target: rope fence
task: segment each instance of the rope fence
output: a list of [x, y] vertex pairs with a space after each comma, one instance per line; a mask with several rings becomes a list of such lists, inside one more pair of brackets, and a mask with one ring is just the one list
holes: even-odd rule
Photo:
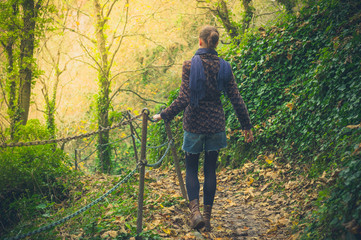
[[121, 121], [120, 123], [104, 128], [99, 129], [99, 130], [70, 137], [66, 137], [58, 139], [53, 139], [40, 141], [24, 142], [10, 143], [6, 143], [0, 144], [0, 148], [18, 147], [27, 146], [45, 145], [50, 144], [62, 142], [68, 142], [77, 139], [89, 137], [93, 135], [98, 134], [102, 132], [104, 132], [115, 129], [128, 124], [141, 116], [141, 114], [139, 115], [134, 117], [130, 119], [125, 121]]
[[111, 189], [100, 197], [95, 200], [72, 214], [69, 215], [59, 220], [45, 226], [39, 228], [35, 230], [28, 233], [19, 235], [15, 237], [9, 238], [5, 238], [5, 240], [16, 240], [31, 236], [51, 229], [52, 228], [61, 224], [79, 215], [85, 211], [98, 203], [103, 200], [110, 194], [114, 191], [122, 184], [129, 180], [134, 174], [136, 172], [137, 168], [136, 168], [132, 171]]
[[[79, 170], [77, 168], [78, 164], [87, 161], [96, 151], [97, 153], [98, 149], [93, 150], [92, 152], [82, 159], [81, 157], [81, 153], [88, 145], [89, 147], [89, 142], [86, 146], [80, 149], [75, 149], [75, 154], [74, 152], [75, 160], [74, 164], [75, 166], [75, 170]], [[121, 142], [133, 136], [129, 135], [116, 141], [110, 143], [104, 144], [101, 146], [106, 146], [117, 143]], [[105, 152], [106, 150], [102, 151]], [[93, 141], [92, 139], [91, 141]]]
[[[66, 142], [77, 139], [84, 138], [103, 132], [129, 125], [131, 134], [113, 142], [104, 145], [109, 145], [123, 141], [131, 137], [134, 151], [134, 157], [137, 163], [136, 168], [133, 170], [121, 180], [112, 188], [94, 201], [75, 212], [59, 220], [24, 234], [18, 233], [18, 235], [10, 238], [4, 238], [8, 240], [15, 240], [25, 238], [48, 230], [63, 223], [76, 216], [102, 201], [122, 184], [128, 181], [134, 174], [137, 170], [139, 173], [139, 186], [138, 199], [137, 222], [137, 240], [142, 239], [140, 235], [142, 233], [143, 217], [144, 190], [145, 178], [145, 167], [154, 168], [159, 168], [170, 150], [172, 150], [172, 154], [180, 188], [183, 198], [187, 200], [187, 196], [176, 150], [170, 127], [169, 122], [165, 122], [165, 129], [167, 134], [168, 140], [159, 146], [151, 146], [147, 145], [147, 127], [148, 121], [156, 122], [149, 117], [150, 113], [148, 109], [143, 109], [141, 114], [134, 116], [128, 112], [128, 120], [123, 120], [117, 124], [91, 132], [70, 137], [41, 141], [10, 143], [1, 144], [0, 148], [8, 148], [52, 144], [62, 142]], [[148, 164], [146, 156], [147, 148], [152, 149], [156, 149], [168, 146], [159, 160], [152, 164]], [[94, 150], [84, 158], [81, 160], [81, 151], [84, 151], [86, 147], [88, 147], [95, 138], [95, 136], [85, 147], [75, 149], [75, 160], [74, 164], [76, 169], [78, 168], [78, 164], [85, 161], [91, 157], [98, 149]], [[139, 136], [133, 125], [135, 120], [142, 120], [141, 133], [141, 140]], [[138, 158], [138, 150], [136, 144], [136, 142], [140, 143], [140, 158]]]

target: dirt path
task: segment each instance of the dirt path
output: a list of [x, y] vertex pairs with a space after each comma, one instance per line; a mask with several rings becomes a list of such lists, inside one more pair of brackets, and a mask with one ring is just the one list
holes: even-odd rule
[[218, 191], [216, 199], [216, 203], [214, 207], [213, 218], [214, 231], [209, 235], [213, 238], [244, 239], [287, 239], [287, 236], [283, 232], [284, 225], [274, 226], [274, 222], [278, 220], [272, 220], [272, 217], [281, 218], [278, 211], [275, 209], [265, 208], [264, 199], [254, 197], [259, 192], [253, 192], [249, 187], [248, 183], [246, 182], [239, 181], [236, 176], [224, 177], [222, 176], [224, 175], [230, 174], [225, 171], [220, 174], [220, 179], [218, 182]]
[[[205, 233], [201, 231], [195, 231], [189, 228], [187, 224], [187, 220], [189, 215], [187, 204], [184, 200], [179, 204], [175, 204], [169, 207], [161, 205], [148, 220], [150, 223], [146, 229], [154, 229], [157, 224], [158, 233], [166, 239], [285, 239], [296, 239], [296, 235], [292, 235], [290, 230], [292, 225], [297, 224], [297, 221], [290, 221], [290, 214], [298, 203], [295, 199], [304, 195], [305, 186], [310, 186], [310, 184], [306, 184], [303, 178], [296, 181], [287, 180], [287, 169], [281, 169], [276, 165], [272, 165], [272, 168], [263, 168], [254, 163], [248, 163], [242, 169], [228, 170], [224, 169], [217, 173], [217, 189], [211, 222], [213, 229], [211, 233]], [[152, 181], [149, 185], [153, 192], [163, 193], [154, 200], [154, 207], [163, 202], [166, 196], [170, 196], [179, 197], [179, 187], [176, 183], [176, 173], [172, 170], [153, 170], [148, 172], [148, 179]], [[282, 185], [283, 191], [275, 192], [275, 186]], [[201, 185], [204, 179], [200, 177]], [[200, 203], [202, 203], [202, 194]], [[256, 181], [253, 177], [257, 177]], [[154, 226], [151, 222], [155, 222]]]

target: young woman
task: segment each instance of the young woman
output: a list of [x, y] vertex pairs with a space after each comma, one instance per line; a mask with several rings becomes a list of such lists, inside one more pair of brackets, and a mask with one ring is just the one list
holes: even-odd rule
[[[179, 94], [176, 100], [167, 108], [153, 117], [156, 120], [170, 121], [180, 112], [184, 110], [183, 121], [184, 134], [183, 149], [186, 153], [186, 185], [189, 201], [189, 207], [191, 211], [190, 225], [192, 228], [199, 229], [205, 226], [205, 231], [211, 231], [210, 219], [216, 189], [216, 166], [218, 155], [220, 149], [226, 147], [225, 118], [220, 98], [223, 91], [230, 100], [232, 104], [245, 135], [245, 142], [253, 142], [252, 127], [248, 112], [244, 102], [240, 95], [229, 63], [218, 57], [215, 48], [217, 47], [219, 39], [219, 34], [217, 28], [210, 26], [206, 26], [200, 31], [199, 40], [199, 48], [195, 54], [191, 61], [185, 61], [183, 65], [182, 81]], [[204, 215], [202, 216], [199, 210], [199, 194], [200, 186], [198, 178], [198, 166], [200, 153], [205, 151], [204, 172]]]

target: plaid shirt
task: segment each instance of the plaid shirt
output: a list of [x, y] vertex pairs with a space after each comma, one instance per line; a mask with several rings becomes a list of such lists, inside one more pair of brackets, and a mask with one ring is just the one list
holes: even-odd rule
[[[183, 123], [183, 127], [185, 131], [193, 133], [205, 134], [222, 132], [225, 131], [225, 117], [222, 104], [220, 99], [221, 93], [217, 87], [217, 76], [219, 69], [219, 59], [216, 55], [208, 54], [201, 55], [200, 54], [206, 77], [206, 90], [205, 97], [199, 101], [199, 107], [192, 107], [190, 104], [190, 96], [189, 81], [191, 61], [185, 61], [183, 65], [182, 80], [179, 95], [170, 106], [161, 112], [161, 117], [166, 121], [170, 121], [179, 113], [184, 110]], [[247, 130], [252, 128], [252, 126], [246, 106], [240, 94], [233, 76], [232, 74], [232, 79], [226, 83], [226, 88], [227, 94], [233, 106], [239, 121], [243, 130]]]

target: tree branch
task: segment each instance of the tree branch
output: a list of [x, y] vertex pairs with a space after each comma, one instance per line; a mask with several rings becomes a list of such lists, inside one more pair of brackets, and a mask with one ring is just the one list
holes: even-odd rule
[[141, 99], [148, 102], [152, 102], [160, 104], [165, 104], [164, 102], [160, 102], [156, 101], [157, 100], [143, 98], [141, 95], [134, 91], [129, 89], [124, 89], [118, 88], [114, 94], [113, 96], [114, 96], [120, 92], [122, 91], [125, 92], [130, 92], [132, 93]]
[[74, 60], [88, 65], [96, 70], [98, 70], [98, 68], [90, 63], [79, 59], [78, 58], [74, 58]]
[[129, 73], [133, 73], [146, 70], [147, 69], [153, 69], [164, 68], [168, 68], [174, 65], [172, 62], [172, 64], [164, 65], [160, 65], [156, 66], [152, 65], [152, 66], [150, 65], [151, 63], [150, 64], [142, 68], [137, 69], [133, 70], [127, 70], [116, 73], [118, 74], [113, 75], [113, 77], [109, 80], [111, 81], [115, 78], [122, 74]]
[[97, 70], [101, 70], [104, 74], [104, 72], [100, 64], [99, 63], [88, 50], [80, 40], [80, 43], [81, 47], [85, 50], [88, 56], [95, 62], [98, 67], [99, 68], [97, 68], [89, 63], [87, 63], [93, 67], [93, 68]]
[[276, 10], [278, 11], [268, 13], [264, 13], [255, 15], [255, 17], [258, 17], [268, 15], [273, 15], [273, 14], [281, 12], [281, 10]]
[[6, 47], [5, 43], [1, 40], [0, 41], [1, 44], [5, 49]]
[[93, 39], [92, 39], [84, 34], [81, 33], [71, 28], [65, 26], [58, 22], [59, 25], [65, 29], [70, 31], [71, 32], [75, 33], [81, 36], [82, 37], [83, 37], [93, 43], [95, 43], [97, 42]]
[[36, 110], [45, 114], [46, 114], [46, 111], [39, 109], [37, 104], [38, 103], [34, 102], [36, 109]]
[[[116, 55], [119, 50], [121, 45], [124, 38], [124, 36], [123, 36], [120, 38], [122, 39], [120, 39], [117, 47], [113, 54], [113, 57], [112, 55], [111, 60], [109, 64], [109, 69], [107, 70], [109, 74], [109, 72], [112, 66]], [[122, 36], [123, 35], [125, 35], [124, 34], [127, 26], [129, 15], [129, 1], [127, 0], [125, 5], [126, 13], [125, 22], [123, 27]]]
[[[114, 0], [111, 5], [106, 15], [106, 19], [108, 19], [116, 2], [118, 1], [116, 0]], [[128, 2], [127, 0], [126, 2]], [[105, 7], [105, 4], [104, 5]]]
[[[87, 13], [81, 10], [80, 7], [75, 8], [75, 7], [72, 6], [72, 5], [67, 2], [69, 1], [66, 1], [66, 3], [69, 9], [70, 8], [76, 10], [76, 11], [81, 13], [86, 16], [90, 18], [91, 16]], [[87, 1], [82, 1], [85, 2]]]

